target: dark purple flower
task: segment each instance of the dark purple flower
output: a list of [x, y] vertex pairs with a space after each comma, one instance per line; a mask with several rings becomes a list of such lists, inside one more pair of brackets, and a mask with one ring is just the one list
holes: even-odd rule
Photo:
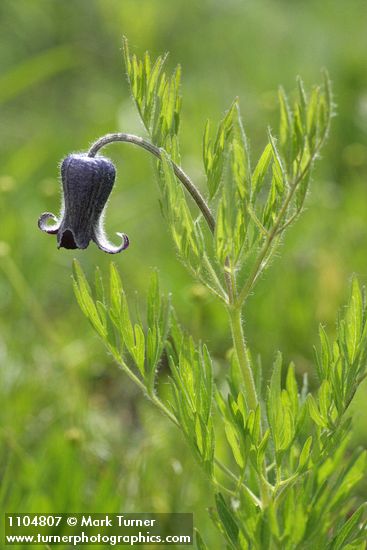
[[[57, 234], [58, 248], [63, 247], [69, 249], [84, 249], [88, 247], [90, 240], [94, 241], [101, 250], [111, 254], [119, 253], [128, 247], [129, 241], [128, 236], [122, 233], [116, 233], [122, 240], [122, 244], [118, 246], [111, 244], [106, 237], [103, 226], [103, 218], [104, 208], [114, 185], [115, 175], [115, 168], [111, 161], [103, 157], [90, 157], [84, 154], [71, 154], [62, 162], [61, 169], [63, 196], [61, 212], [58, 219], [54, 214], [47, 212], [41, 215], [38, 221], [38, 225], [41, 230], [50, 234]], [[54, 226], [46, 223], [51, 219], [55, 221]]]

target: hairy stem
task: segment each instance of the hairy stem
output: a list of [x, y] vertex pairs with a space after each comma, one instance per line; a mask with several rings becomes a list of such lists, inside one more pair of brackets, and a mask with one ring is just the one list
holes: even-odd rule
[[243, 332], [241, 317], [241, 308], [234, 307], [229, 310], [229, 314], [232, 336], [235, 350], [238, 361], [243, 373], [245, 388], [246, 399], [249, 410], [255, 410], [258, 404], [258, 400], [249, 356]]
[[[161, 159], [161, 149], [147, 140], [135, 135], [124, 133], [112, 133], [99, 138], [91, 147], [87, 156], [94, 157], [102, 147], [115, 142], [122, 142], [131, 143], [144, 149], [159, 159]], [[171, 161], [174, 172], [176, 176], [181, 182], [190, 194], [196, 203], [203, 215], [208, 225], [211, 232], [214, 233], [215, 225], [215, 221], [210, 209], [203, 196], [187, 174], [178, 165]]]
[[[241, 317], [241, 307], [232, 307], [229, 311], [229, 315], [233, 341], [237, 358], [243, 374], [246, 401], [247, 405], [250, 410], [255, 410], [259, 403], [257, 394], [249, 355], [244, 336]], [[263, 473], [259, 475], [259, 483], [261, 499], [261, 506], [266, 507], [269, 501], [270, 496], [269, 491], [269, 485], [267, 479], [266, 467], [264, 464]]]

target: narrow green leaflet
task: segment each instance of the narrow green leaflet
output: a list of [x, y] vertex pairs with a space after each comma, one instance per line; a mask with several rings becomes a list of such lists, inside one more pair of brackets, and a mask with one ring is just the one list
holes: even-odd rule
[[352, 281], [350, 300], [345, 317], [345, 337], [348, 354], [349, 363], [353, 363], [356, 358], [362, 335], [363, 327], [363, 307], [362, 294], [357, 279], [354, 277]]
[[225, 530], [227, 536], [229, 540], [232, 544], [234, 548], [238, 548], [239, 530], [234, 514], [229, 507], [226, 502], [222, 494], [220, 492], [215, 496], [218, 515], [222, 523]]
[[280, 110], [279, 139], [281, 152], [286, 164], [288, 173], [292, 172], [292, 137], [293, 115], [289, 107], [288, 99], [282, 87], [280, 87], [278, 91], [278, 95]]
[[273, 156], [272, 151], [272, 147], [270, 143], [268, 143], [265, 148], [258, 162], [252, 175], [252, 194], [253, 200], [261, 189], [271, 161]]
[[93, 299], [91, 295], [91, 290], [79, 263], [74, 259], [73, 266], [74, 274], [73, 285], [75, 294], [79, 305], [84, 313], [91, 323], [93, 327], [103, 339], [107, 337], [106, 328]]
[[207, 183], [209, 191], [209, 197], [212, 199], [216, 194], [222, 181], [224, 167], [233, 126], [233, 120], [235, 109], [235, 103], [233, 103], [221, 122], [218, 127], [215, 139], [210, 136], [210, 123], [208, 120], [206, 125], [203, 140], [203, 158], [204, 166], [207, 177]]

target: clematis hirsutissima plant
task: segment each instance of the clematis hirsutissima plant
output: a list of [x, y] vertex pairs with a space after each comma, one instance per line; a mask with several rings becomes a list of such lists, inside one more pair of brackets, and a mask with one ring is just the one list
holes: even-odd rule
[[[214, 134], [208, 121], [203, 136], [203, 161], [207, 184], [207, 199], [181, 167], [178, 135], [181, 109], [180, 66], [170, 76], [164, 70], [166, 55], [153, 62], [147, 52], [142, 59], [130, 55], [126, 39], [124, 45], [125, 64], [132, 95], [149, 139], [125, 133], [110, 134], [97, 140], [86, 155], [72, 155], [63, 162], [64, 209], [56, 226], [47, 227], [46, 222], [51, 214], [41, 215], [40, 228], [58, 234], [58, 246], [85, 248], [92, 238], [106, 252], [117, 252], [127, 247], [127, 239], [117, 248], [102, 243], [100, 219], [114, 180], [114, 170], [110, 162], [98, 155], [100, 148], [117, 141], [138, 145], [156, 157], [163, 212], [179, 257], [195, 279], [203, 283], [224, 306], [233, 340], [233, 352], [229, 361], [226, 389], [214, 379], [211, 354], [205, 344], [196, 342], [180, 327], [170, 299], [160, 293], [157, 273], [153, 274], [147, 298], [146, 324], [131, 317], [128, 302], [117, 268], [111, 263], [108, 301], [100, 277], [93, 293], [79, 264], [74, 262], [74, 289], [80, 307], [118, 364], [150, 400], [182, 433], [215, 490], [215, 508], [210, 507], [210, 515], [222, 538], [217, 547], [236, 550], [295, 549], [364, 550], [366, 538], [366, 504], [357, 501], [355, 487], [365, 474], [366, 454], [362, 449], [347, 450], [351, 423], [349, 406], [362, 380], [366, 377], [367, 349], [366, 302], [357, 280], [353, 278], [349, 303], [338, 318], [335, 341], [330, 341], [324, 329], [320, 328], [320, 346], [315, 359], [320, 388], [312, 395], [296, 377], [294, 365], [285, 366], [281, 355], [277, 353], [269, 383], [263, 387], [260, 364], [255, 365], [243, 332], [243, 308], [288, 228], [301, 214], [308, 191], [314, 164], [328, 135], [332, 110], [330, 83], [325, 72], [322, 86], [315, 86], [307, 95], [300, 78], [292, 105], [283, 90], [279, 89], [280, 123], [278, 140], [269, 129], [266, 145], [258, 160], [252, 165], [238, 102], [234, 100]], [[171, 372], [169, 397], [161, 397], [157, 391], [158, 368], [163, 354], [168, 358]], [[208, 548], [197, 530], [196, 545], [199, 550]], [[189, 194], [199, 208], [197, 218], [192, 213]], [[217, 441], [226, 436], [227, 447]]]

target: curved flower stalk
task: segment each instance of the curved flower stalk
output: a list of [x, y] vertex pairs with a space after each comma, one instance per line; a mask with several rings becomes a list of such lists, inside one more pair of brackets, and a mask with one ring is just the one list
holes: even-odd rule
[[[114, 245], [109, 242], [104, 232], [103, 223], [104, 209], [114, 184], [116, 171], [114, 165], [110, 160], [100, 156], [95, 158], [82, 154], [71, 154], [62, 162], [61, 171], [63, 194], [62, 208], [58, 219], [54, 214], [47, 212], [42, 214], [38, 221], [38, 225], [41, 230], [49, 234], [57, 234], [58, 248], [77, 249], [86, 249], [92, 239], [100, 249], [111, 254], [116, 254], [127, 248], [129, 244], [128, 236], [122, 233], [116, 233], [122, 240], [121, 245]], [[51, 219], [55, 222], [53, 226], [46, 223]]]
[[[144, 149], [157, 158], [161, 160], [162, 158], [162, 149], [142, 137], [131, 134], [118, 132], [120, 133], [113, 133], [100, 137], [89, 149], [88, 156], [93, 157], [98, 153], [101, 148], [113, 143], [118, 142], [130, 143], [138, 146]], [[202, 214], [211, 232], [214, 233], [215, 227], [215, 221], [212, 213], [206, 201], [198, 189], [187, 174], [183, 170], [183, 169], [170, 159], [174, 174], [186, 189], [196, 203]]]

